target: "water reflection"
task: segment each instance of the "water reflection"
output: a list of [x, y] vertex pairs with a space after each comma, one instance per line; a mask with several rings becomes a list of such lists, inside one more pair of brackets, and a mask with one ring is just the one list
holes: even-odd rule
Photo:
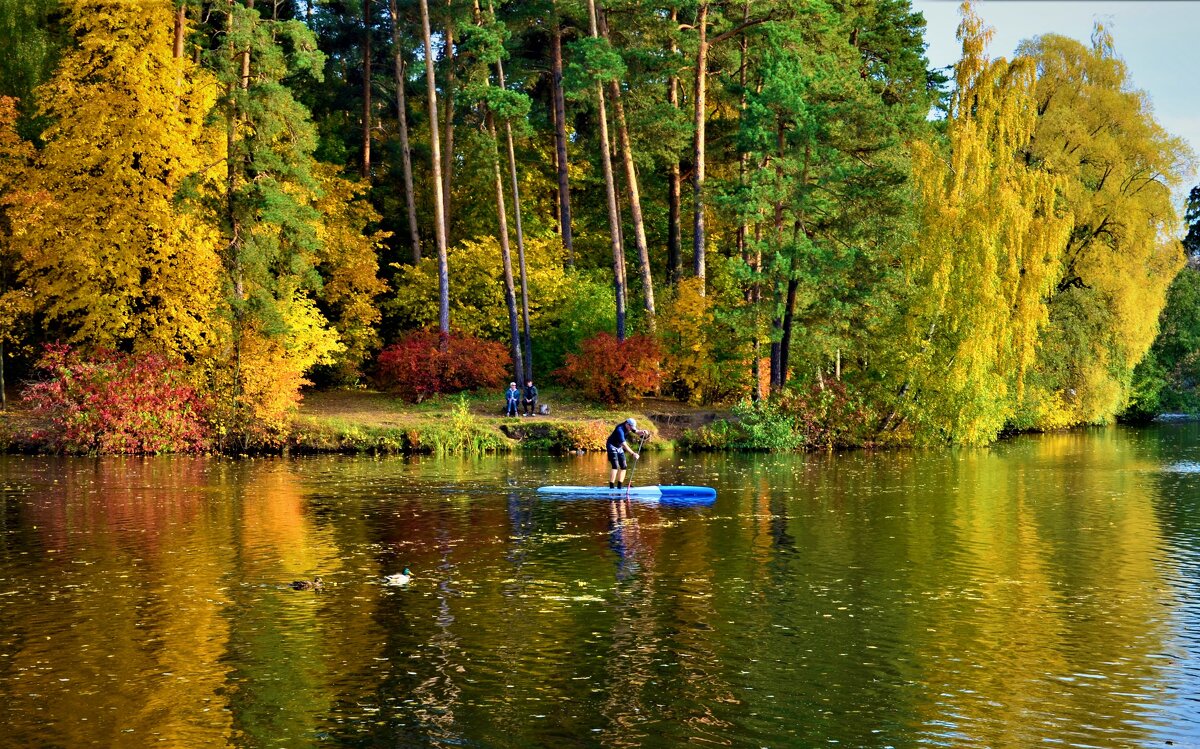
[[[1148, 431], [1100, 430], [1013, 440], [990, 450], [817, 456], [653, 456], [641, 481], [715, 485], [720, 495], [712, 507], [674, 507], [619, 500], [545, 501], [531, 490], [539, 484], [585, 483], [603, 472], [601, 457], [422, 460], [333, 459], [228, 461], [216, 459], [94, 460], [0, 457], [0, 730], [12, 746], [491, 746], [809, 746], [834, 742], [852, 746], [1024, 746], [1050, 742], [1107, 747], [1200, 743], [1200, 656], [1200, 527], [1198, 474], [1178, 467], [1200, 462], [1200, 435], [1193, 424]], [[285, 583], [318, 574], [327, 581], [324, 592], [292, 591]], [[415, 576], [407, 587], [384, 587], [381, 579], [408, 566]]]

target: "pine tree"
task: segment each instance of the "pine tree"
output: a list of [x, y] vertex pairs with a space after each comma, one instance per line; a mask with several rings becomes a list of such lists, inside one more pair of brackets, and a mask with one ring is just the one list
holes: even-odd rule
[[207, 60], [225, 93], [215, 107], [225, 131], [227, 151], [225, 177], [210, 208], [224, 238], [223, 263], [228, 291], [225, 301], [229, 322], [228, 347], [222, 357], [224, 365], [217, 373], [218, 389], [226, 393], [235, 430], [253, 422], [279, 428], [288, 409], [298, 401], [305, 374], [314, 364], [329, 363], [341, 346], [317, 307], [320, 215], [313, 205], [320, 193], [313, 154], [317, 138], [306, 108], [295, 99], [284, 79], [304, 75], [320, 80], [324, 59], [310, 30], [297, 20], [264, 19], [253, 5], [244, 6], [229, 0], [209, 33], [213, 41]]

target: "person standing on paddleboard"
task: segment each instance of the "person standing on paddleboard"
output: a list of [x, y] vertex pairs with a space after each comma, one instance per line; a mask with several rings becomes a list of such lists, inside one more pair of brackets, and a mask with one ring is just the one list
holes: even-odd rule
[[644, 438], [649, 437], [649, 432], [645, 430], [638, 430], [635, 419], [631, 417], [616, 426], [606, 443], [607, 452], [611, 467], [609, 489], [623, 488], [627, 467], [626, 451], [636, 459], [640, 457], [629, 445], [627, 440], [630, 434], [636, 434]]

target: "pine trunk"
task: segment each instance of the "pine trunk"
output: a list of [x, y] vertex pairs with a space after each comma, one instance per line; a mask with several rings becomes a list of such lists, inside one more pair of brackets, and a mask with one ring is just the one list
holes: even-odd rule
[[790, 359], [790, 345], [792, 336], [796, 298], [799, 283], [798, 279], [793, 278], [788, 281], [785, 309], [782, 324], [782, 334], [779, 355], [780, 364], [779, 375], [779, 385], [781, 389], [787, 385], [788, 367]]
[[565, 101], [563, 89], [563, 64], [561, 38], [561, 28], [556, 18], [551, 29], [552, 61], [552, 96], [554, 109], [555, 139], [559, 200], [559, 222], [563, 244], [567, 254], [565, 263], [570, 267], [574, 266], [573, 232], [572, 232], [568, 167]]
[[363, 90], [362, 133], [363, 142], [361, 164], [361, 176], [366, 179], [370, 177], [371, 169], [371, 131], [372, 117], [371, 113], [372, 97], [371, 85], [372, 75], [371, 23], [370, 18], [371, 5], [370, 0], [363, 0], [362, 12], [363, 17]]
[[705, 145], [707, 60], [708, 52], [707, 31], [708, 3], [703, 1], [698, 10], [697, 28], [699, 34], [695, 75], [694, 112], [694, 127], [695, 131], [693, 177], [694, 218], [693, 223], [694, 273], [700, 282], [699, 287], [701, 295], [705, 294], [706, 258], [703, 185], [705, 180]]
[[398, 10], [396, 0], [389, 0], [389, 10], [392, 27], [397, 113], [398, 120], [405, 199], [409, 228], [413, 265], [421, 261], [421, 248], [414, 193], [406, 100], [406, 79], [400, 35]]
[[[740, 97], [739, 106], [739, 119], [744, 119], [747, 105], [747, 98], [746, 94], [748, 43], [747, 36], [743, 33], [740, 38], [739, 49], [740, 53], [739, 76]], [[737, 250], [744, 262], [749, 262], [746, 243], [747, 235], [747, 227], [745, 214], [740, 212], [736, 241]], [[744, 188], [746, 184], [749, 154], [744, 151], [739, 151], [739, 185]], [[749, 3], [745, 3], [743, 11], [743, 23], [748, 22], [750, 9]], [[747, 296], [751, 292], [747, 288]]]
[[[643, 297], [649, 331], [654, 332], [656, 314], [653, 281], [647, 241], [645, 232], [639, 186], [627, 124], [621, 99], [620, 84], [614, 80], [609, 87], [616, 119], [621, 153], [625, 173], [626, 185], [629, 195], [631, 217], [634, 233], [635, 247], [638, 253], [640, 274], [643, 286]], [[601, 30], [606, 40], [610, 40], [605, 15], [602, 10], [599, 17]]]
[[[426, 64], [427, 95], [429, 103], [430, 141], [436, 239], [438, 255], [439, 297], [439, 330], [442, 336], [444, 345], [449, 334], [450, 323], [449, 310], [449, 289], [446, 226], [444, 222], [445, 216], [442, 191], [441, 158], [438, 128], [437, 98], [435, 74], [433, 64]], [[419, 0], [424, 48], [427, 61], [433, 61], [433, 56], [428, 4], [428, 0]]]
[[494, 144], [493, 166], [498, 220], [498, 236], [502, 259], [504, 290], [510, 325], [510, 347], [515, 381], [521, 382], [525, 369], [523, 365], [521, 340], [514, 287], [508, 226], [499, 148], [493, 114], [489, 111], [486, 117], [488, 130]]
[[186, 5], [180, 3], [176, 10], [174, 25], [173, 52], [173, 57], [176, 59], [182, 58], [184, 49], [186, 13]]
[[[443, 59], [446, 69], [444, 96], [444, 128], [445, 136], [443, 146], [444, 167], [442, 172], [443, 184], [443, 221], [447, 238], [447, 246], [451, 243], [450, 235], [452, 208], [451, 210], [454, 163], [454, 117], [456, 76], [455, 72], [454, 33], [452, 22], [448, 20], [445, 30]], [[451, 5], [451, 0], [447, 0], [447, 6]]]
[[[514, 205], [514, 217], [517, 239], [523, 329], [524, 333], [524, 353], [523, 357], [525, 369], [524, 377], [526, 381], [533, 379], [532, 368], [532, 353], [529, 311], [528, 284], [525, 255], [522, 212], [513, 136], [511, 122], [505, 120], [505, 131], [508, 162]], [[501, 88], [506, 87], [502, 62], [497, 60], [497, 72], [498, 82]]]
[[[623, 253], [620, 238], [620, 226], [611, 159], [611, 149], [604, 95], [603, 84], [597, 83], [597, 94], [600, 146], [600, 159], [605, 183], [610, 231], [610, 237], [613, 255], [614, 287], [616, 302], [616, 334], [619, 343], [625, 341], [626, 321]], [[588, 0], [589, 23], [590, 33], [593, 38], [599, 38], [595, 0]]]
[[[682, 274], [681, 231], [681, 171], [678, 156], [673, 156], [668, 167], [668, 214], [667, 279], [669, 284], [677, 283]], [[668, 79], [668, 101], [673, 108], [679, 109], [679, 78], [672, 74]], [[671, 28], [677, 27], [678, 12], [676, 8], [671, 8]], [[670, 47], [670, 56], [673, 61], [677, 53], [677, 47], [673, 35]]]

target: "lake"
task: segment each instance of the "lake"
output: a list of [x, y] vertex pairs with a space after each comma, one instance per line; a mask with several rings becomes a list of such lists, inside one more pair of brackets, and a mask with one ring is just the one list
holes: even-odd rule
[[[685, 744], [743, 747], [861, 747], [1200, 746], [1200, 426], [1182, 423], [1139, 430], [1112, 428], [1015, 438], [988, 449], [800, 455], [646, 454], [634, 482], [706, 484], [719, 490], [715, 504], [697, 506], [538, 497], [536, 486], [607, 481], [603, 455], [575, 457], [221, 459], [217, 458], [91, 459], [0, 456], [0, 744], [16, 747], [425, 747], [673, 747]], [[291, 590], [291, 580], [324, 578], [321, 592]], [[407, 565], [414, 575], [405, 587], [381, 584]]]

